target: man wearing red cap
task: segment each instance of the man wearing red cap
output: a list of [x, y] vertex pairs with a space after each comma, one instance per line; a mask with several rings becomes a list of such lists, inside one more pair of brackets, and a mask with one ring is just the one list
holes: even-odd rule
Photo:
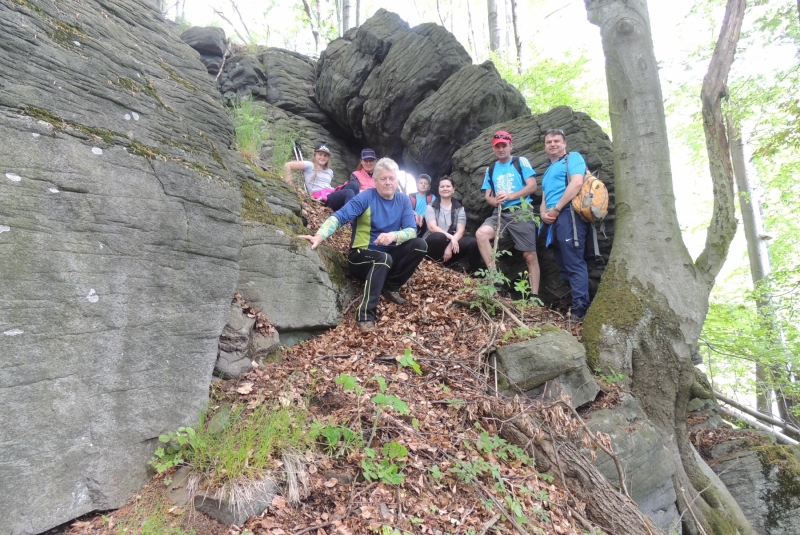
[[511, 133], [499, 131], [493, 135], [492, 147], [498, 161], [487, 169], [484, 182], [481, 188], [485, 194], [486, 202], [495, 208], [492, 216], [485, 220], [476, 233], [478, 247], [485, 264], [491, 269], [495, 268], [492, 257], [492, 240], [495, 238], [499, 206], [501, 221], [501, 232], [510, 231], [516, 249], [522, 252], [527, 265], [531, 292], [535, 297], [539, 293], [540, 272], [536, 250], [536, 229], [534, 221], [518, 219], [518, 213], [514, 213], [508, 208], [520, 206], [523, 198], [531, 203], [530, 195], [536, 191], [537, 187], [535, 172], [526, 158], [518, 157], [516, 166], [511, 154], [513, 146]]

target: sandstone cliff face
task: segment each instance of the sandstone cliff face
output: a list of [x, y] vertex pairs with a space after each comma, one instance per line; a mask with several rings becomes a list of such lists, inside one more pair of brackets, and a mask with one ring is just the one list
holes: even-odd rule
[[[90, 511], [118, 507], [148, 479], [147, 466], [158, 434], [194, 422], [204, 405], [217, 352], [218, 337], [229, 316], [230, 301], [239, 277], [241, 183], [254, 175], [230, 149], [233, 129], [211, 80], [195, 52], [172, 35], [157, 11], [147, 3], [125, 0], [109, 1], [5, 2], [0, 5], [0, 195], [0, 405], [4, 422], [0, 434], [0, 533], [37, 533]], [[297, 200], [273, 194], [267, 203], [276, 212], [298, 212]]]

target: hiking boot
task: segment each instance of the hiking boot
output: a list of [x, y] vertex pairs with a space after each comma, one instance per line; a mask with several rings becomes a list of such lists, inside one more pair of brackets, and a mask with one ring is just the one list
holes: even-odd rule
[[400, 295], [399, 291], [396, 291], [384, 289], [381, 294], [389, 301], [398, 305], [402, 305], [407, 303], [407, 300]]
[[365, 321], [361, 322], [357, 321], [356, 325], [360, 333], [375, 332], [376, 328], [374, 321]]

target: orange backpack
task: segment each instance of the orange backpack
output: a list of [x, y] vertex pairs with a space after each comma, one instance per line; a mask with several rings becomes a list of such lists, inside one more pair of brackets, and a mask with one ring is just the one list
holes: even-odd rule
[[[572, 203], [573, 210], [585, 221], [591, 223], [603, 221], [608, 212], [609, 196], [607, 189], [604, 183], [590, 171], [587, 166], [586, 174], [584, 175], [582, 188], [573, 200]], [[567, 183], [569, 182], [570, 177], [567, 163]], [[567, 154], [567, 162], [568, 162], [569, 153]]]

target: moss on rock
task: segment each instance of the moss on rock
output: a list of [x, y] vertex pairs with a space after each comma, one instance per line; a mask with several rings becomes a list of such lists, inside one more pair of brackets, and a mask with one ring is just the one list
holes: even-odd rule
[[636, 281], [628, 281], [627, 270], [623, 264], [616, 263], [608, 266], [599, 289], [583, 325], [583, 343], [586, 348], [587, 360], [590, 369], [595, 369], [599, 364], [599, 355], [598, 346], [601, 339], [601, 329], [603, 325], [609, 325], [620, 330], [626, 330], [637, 325], [644, 311], [644, 305], [636, 290], [641, 290], [641, 285]]
[[777, 528], [781, 520], [788, 512], [797, 508], [800, 503], [800, 460], [797, 447], [769, 444], [755, 447], [762, 465], [762, 472], [766, 480], [773, 482], [763, 497], [768, 509], [765, 519], [765, 525], [769, 528]]
[[243, 220], [251, 221], [274, 226], [284, 231], [287, 235], [292, 236], [309, 232], [299, 217], [294, 214], [277, 214], [272, 211], [265, 199], [265, 192], [262, 186], [249, 179], [245, 179], [242, 184], [243, 202], [241, 216]]

